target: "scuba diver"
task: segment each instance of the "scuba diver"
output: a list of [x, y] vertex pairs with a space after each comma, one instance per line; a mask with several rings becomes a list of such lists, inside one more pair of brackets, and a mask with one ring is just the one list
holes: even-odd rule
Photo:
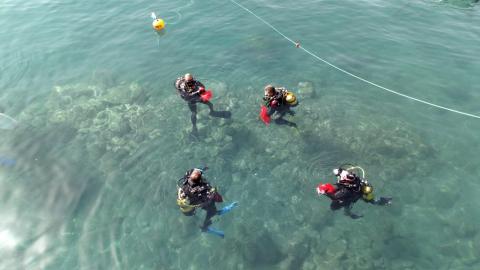
[[293, 127], [297, 127], [296, 123], [283, 119], [283, 118], [287, 113], [293, 116], [296, 113], [290, 109], [298, 104], [296, 97], [293, 93], [282, 87], [278, 87], [276, 88], [272, 85], [267, 85], [264, 89], [264, 96], [263, 98], [264, 104], [261, 109], [260, 117], [265, 124], [269, 124], [270, 118], [274, 113], [278, 113], [280, 115], [275, 119], [275, 123], [281, 125], [287, 125]]
[[177, 187], [177, 204], [180, 208], [180, 210], [185, 216], [194, 216], [197, 208], [201, 208], [207, 212], [202, 226], [200, 227], [203, 232], [208, 232], [219, 236], [223, 238], [224, 234], [223, 232], [209, 227], [212, 223], [211, 219], [216, 215], [222, 215], [227, 213], [237, 206], [238, 202], [234, 202], [219, 210], [216, 209], [215, 203], [219, 203], [223, 202], [222, 196], [218, 193], [217, 189], [210, 185], [203, 176], [204, 171], [209, 168], [207, 167], [201, 169], [196, 168], [188, 170], [183, 177], [178, 180]]
[[[358, 215], [351, 212], [354, 203], [360, 199], [361, 199], [365, 202], [377, 205], [390, 205], [393, 198], [385, 197], [380, 197], [379, 199], [375, 199], [373, 192], [373, 188], [365, 178], [365, 172], [361, 167], [355, 166], [350, 166], [346, 169], [341, 167], [333, 170], [334, 175], [337, 176], [337, 182], [333, 185], [329, 183], [323, 184], [319, 184], [316, 189], [318, 194], [328, 196], [332, 201], [330, 207], [333, 211], [340, 209], [343, 207], [346, 215], [354, 219], [362, 218], [362, 215]], [[354, 169], [359, 169], [362, 173], [362, 177], [360, 177], [354, 173]]]
[[213, 108], [213, 104], [209, 101], [212, 96], [211, 90], [205, 90], [205, 86], [200, 82], [194, 79], [194, 78], [191, 74], [187, 73], [183, 77], [179, 77], [174, 84], [180, 95], [188, 104], [189, 108], [191, 112], [192, 132], [194, 136], [198, 136], [198, 132], [196, 124], [197, 103], [202, 103], [208, 106], [210, 110], [210, 115], [214, 117], [225, 118], [230, 118], [232, 114], [228, 111], [215, 111]]

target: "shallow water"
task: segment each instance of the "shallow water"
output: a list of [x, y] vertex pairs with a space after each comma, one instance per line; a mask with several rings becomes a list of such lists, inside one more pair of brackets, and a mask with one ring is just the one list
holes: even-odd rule
[[[57, 1], [39, 0], [22, 2], [6, 0], [0, 6], [0, 112], [12, 118], [0, 117], [0, 159], [15, 161], [0, 165], [0, 269], [480, 269], [480, 213], [478, 156], [480, 121], [404, 99], [342, 74], [304, 53], [255, 18], [228, 1], [212, 1], [208, 5], [197, 1]], [[477, 52], [480, 35], [480, 8], [469, 1], [284, 1], [265, 0], [240, 2], [309, 50], [343, 68], [373, 82], [434, 103], [479, 115], [480, 57]], [[203, 216], [183, 217], [175, 204], [175, 183], [188, 168], [208, 164], [207, 178], [218, 187], [227, 202], [238, 201], [241, 206], [214, 222], [214, 227], [226, 231], [225, 240], [199, 232]], [[328, 200], [317, 196], [314, 189], [318, 182], [333, 181], [331, 169], [347, 161], [363, 166], [378, 195], [394, 196], [393, 206], [384, 208], [357, 203], [354, 210], [365, 217], [353, 221], [339, 212], [331, 213]], [[199, 141], [190, 140], [190, 113], [171, 85], [175, 78], [190, 71], [214, 91], [214, 106], [233, 111], [232, 120], [210, 118], [205, 106], [199, 106]], [[286, 86], [298, 94], [301, 103], [291, 120], [298, 124], [298, 130], [276, 125], [265, 127], [257, 118], [263, 85], [270, 83]], [[168, 23], [164, 34], [152, 32], [150, 14], [153, 10]]]

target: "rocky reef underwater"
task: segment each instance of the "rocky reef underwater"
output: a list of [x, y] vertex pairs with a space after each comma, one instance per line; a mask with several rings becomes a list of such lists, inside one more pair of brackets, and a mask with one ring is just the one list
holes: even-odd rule
[[[43, 216], [50, 216], [50, 223], [23, 240], [25, 248], [15, 251], [25, 258], [34, 254], [27, 246], [43, 238], [34, 238], [35, 234], [46, 234], [50, 240], [46, 247], [58, 254], [53, 261], [44, 261], [45, 265], [67, 269], [104, 269], [115, 266], [127, 269], [439, 269], [472, 269], [479, 266], [480, 234], [474, 217], [452, 207], [459, 195], [448, 192], [449, 183], [429, 181], [429, 191], [419, 179], [428, 179], [435, 169], [431, 164], [441, 164], [434, 146], [408, 123], [378, 113], [356, 102], [355, 97], [347, 94], [341, 99], [325, 93], [312, 82], [300, 82], [292, 89], [298, 96], [301, 105], [295, 108], [296, 115], [286, 117], [298, 124], [298, 129], [271, 124], [268, 128], [257, 118], [262, 91], [250, 88], [232, 90], [225, 82], [211, 81], [208, 86], [214, 89], [214, 108], [232, 111], [232, 119], [210, 118], [207, 107], [200, 104], [198, 118], [199, 138], [191, 137], [190, 111], [173, 89], [156, 89], [133, 82], [105, 85], [75, 84], [56, 86], [44, 101], [32, 103], [16, 118], [19, 124], [14, 130], [2, 131], [2, 149], [12, 148], [19, 161], [15, 168], [5, 173], [6, 181], [17, 181], [18, 212], [24, 207], [25, 230]], [[213, 226], [225, 230], [227, 237], [223, 240], [200, 232], [198, 227], [203, 217], [202, 211], [192, 218], [182, 216], [175, 203], [176, 180], [190, 167], [208, 165], [206, 176], [212, 184], [217, 185], [227, 202], [238, 201], [240, 206], [231, 213], [216, 220]], [[375, 188], [375, 194], [394, 197], [394, 205], [385, 208], [358, 203], [353, 210], [365, 215], [361, 220], [352, 221], [340, 212], [330, 212], [328, 199], [317, 197], [314, 189], [318, 182], [334, 181], [331, 170], [342, 163], [356, 163], [367, 170], [367, 177]], [[57, 249], [55, 242], [73, 247]], [[349, 92], [340, 88], [334, 90], [338, 94]]]

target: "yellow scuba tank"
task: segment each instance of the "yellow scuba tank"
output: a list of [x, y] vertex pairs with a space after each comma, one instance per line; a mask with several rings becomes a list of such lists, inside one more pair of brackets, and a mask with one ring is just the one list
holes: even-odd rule
[[185, 214], [190, 213], [195, 210], [196, 206], [197, 205], [190, 205], [188, 198], [182, 198], [182, 190], [179, 188], [178, 187], [177, 194], [177, 204], [179, 207], [181, 212]]
[[297, 105], [298, 101], [297, 103], [297, 99], [295, 95], [295, 94], [289, 91], [287, 91], [285, 96], [285, 100], [288, 105], [293, 106]]
[[195, 208], [197, 206], [191, 205], [189, 204], [187, 199], [182, 199], [178, 198], [177, 200], [177, 204], [179, 207], [181, 212], [186, 213], [192, 212]]
[[370, 201], [374, 199], [373, 188], [373, 187], [368, 184], [364, 184], [361, 189], [363, 194], [363, 199], [367, 201]]

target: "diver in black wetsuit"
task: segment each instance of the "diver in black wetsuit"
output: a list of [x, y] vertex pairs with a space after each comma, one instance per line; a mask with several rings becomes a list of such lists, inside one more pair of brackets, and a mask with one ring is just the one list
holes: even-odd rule
[[206, 211], [206, 216], [201, 228], [204, 230], [211, 224], [211, 218], [217, 214], [217, 210], [214, 202], [222, 202], [223, 200], [221, 195], [202, 177], [203, 171], [202, 169], [192, 169], [187, 171], [184, 177], [180, 179], [178, 183], [177, 202], [183, 214], [187, 216], [191, 216], [195, 214], [196, 208], [201, 208]]
[[317, 188], [317, 193], [325, 195], [332, 200], [330, 207], [333, 211], [344, 208], [345, 214], [354, 219], [362, 217], [362, 215], [358, 215], [351, 212], [354, 203], [361, 199], [365, 202], [377, 205], [390, 205], [392, 198], [384, 197], [380, 197], [379, 199], [375, 199], [373, 193], [373, 187], [366, 181], [353, 173], [340, 168], [334, 170], [334, 174], [338, 177], [337, 183], [333, 185], [329, 183], [323, 184], [319, 184]]
[[297, 124], [293, 122], [284, 119], [285, 114], [295, 115], [295, 112], [290, 108], [297, 105], [296, 97], [289, 93], [287, 89], [280, 87], [275, 88], [273, 85], [267, 85], [264, 89], [264, 95], [263, 99], [264, 103], [268, 110], [268, 116], [272, 116], [274, 113], [278, 113], [279, 117], [275, 119], [275, 123], [281, 125], [287, 125], [293, 127], [297, 127]]
[[214, 117], [226, 118], [230, 118], [231, 114], [229, 111], [215, 111], [211, 102], [207, 100], [205, 101], [201, 99], [201, 94], [205, 92], [205, 86], [200, 82], [194, 79], [194, 78], [191, 74], [187, 73], [183, 77], [179, 77], [174, 84], [180, 95], [188, 104], [189, 108], [191, 112], [192, 132], [193, 135], [197, 136], [198, 132], [196, 124], [197, 103], [202, 103], [208, 106], [210, 110], [210, 115]]
[[195, 168], [187, 171], [185, 175], [177, 182], [177, 204], [184, 215], [189, 216], [195, 215], [196, 208], [201, 208], [207, 212], [202, 226], [200, 227], [202, 231], [214, 234], [223, 238], [225, 232], [209, 227], [212, 223], [211, 219], [216, 215], [223, 215], [229, 212], [237, 206], [238, 202], [231, 203], [219, 210], [218, 211], [214, 203], [219, 203], [223, 202], [222, 196], [203, 177], [203, 171], [207, 169], [207, 167], [200, 169]]

